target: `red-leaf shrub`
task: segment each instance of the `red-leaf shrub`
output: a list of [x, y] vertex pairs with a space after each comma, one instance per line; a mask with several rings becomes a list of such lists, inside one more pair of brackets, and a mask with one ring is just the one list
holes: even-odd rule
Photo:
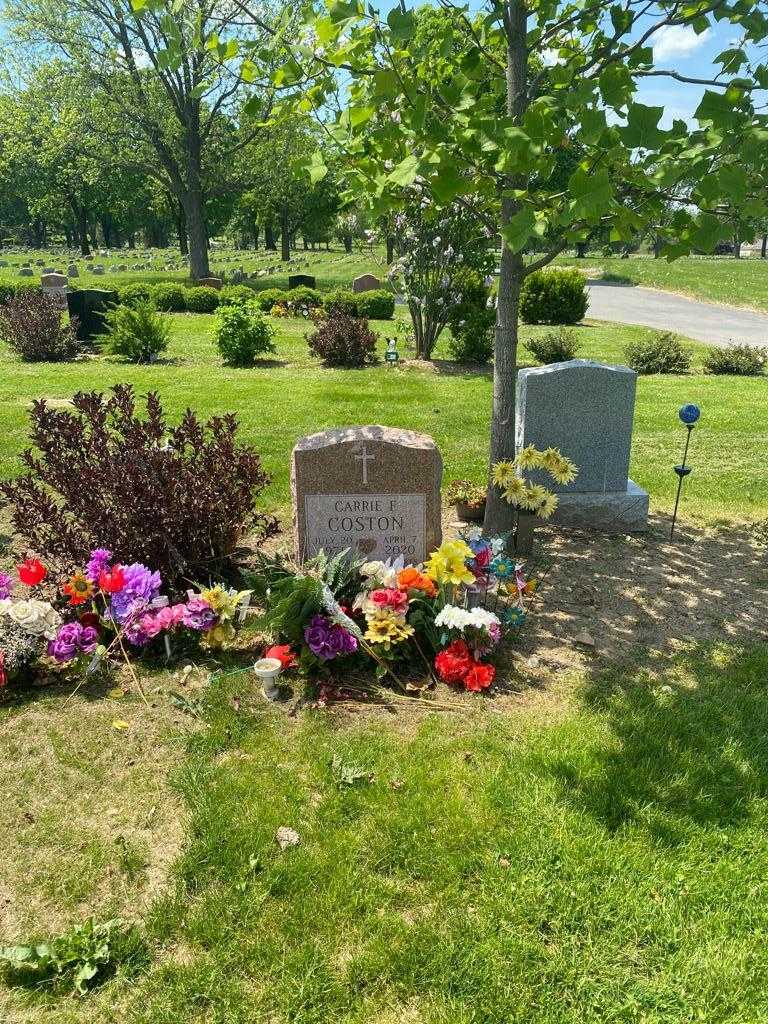
[[255, 499], [269, 481], [256, 450], [237, 443], [237, 421], [233, 415], [215, 416], [205, 425], [188, 409], [177, 427], [169, 427], [157, 394], [146, 396], [146, 417], [138, 415], [131, 385], [115, 385], [109, 398], [98, 392], [79, 393], [73, 398], [74, 411], [50, 408], [44, 400], [36, 401], [31, 412], [31, 439], [35, 447], [22, 455], [28, 474], [0, 484], [0, 493], [9, 503], [14, 527], [39, 554], [66, 567], [82, 563], [94, 546], [109, 548], [120, 563], [140, 561], [161, 572], [170, 583], [203, 579], [224, 567], [245, 529], [252, 528], [260, 541], [277, 531], [274, 519], [255, 512]]
[[50, 361], [62, 361], [72, 358], [78, 348], [73, 324], [62, 325], [62, 312], [53, 298], [39, 291], [24, 290], [16, 293], [0, 306], [0, 337], [25, 361], [31, 362]]
[[310, 349], [326, 366], [355, 368], [377, 363], [376, 348], [377, 337], [369, 328], [368, 321], [350, 316], [340, 311], [335, 311], [329, 317], [312, 335], [306, 337]]

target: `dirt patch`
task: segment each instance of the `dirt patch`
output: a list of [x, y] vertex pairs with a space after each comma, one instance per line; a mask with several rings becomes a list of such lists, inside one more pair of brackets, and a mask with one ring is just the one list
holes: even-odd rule
[[[754, 642], [768, 639], [768, 550], [749, 527], [705, 528], [683, 523], [670, 544], [668, 516], [651, 515], [647, 534], [608, 536], [586, 532], [539, 528], [541, 585], [515, 654], [525, 669], [582, 669], [586, 667], [639, 664], [650, 669], [663, 664], [682, 647], [719, 641]], [[585, 633], [595, 641], [594, 649], [575, 643], [577, 635]]]

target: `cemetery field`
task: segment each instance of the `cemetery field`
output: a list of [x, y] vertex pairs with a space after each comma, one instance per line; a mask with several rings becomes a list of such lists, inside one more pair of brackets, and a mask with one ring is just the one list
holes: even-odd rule
[[[174, 417], [190, 406], [204, 415], [231, 410], [240, 417], [245, 438], [257, 446], [273, 479], [266, 496], [272, 509], [289, 519], [289, 454], [299, 436], [341, 424], [380, 423], [423, 431], [434, 436], [445, 458], [445, 479], [465, 478], [484, 482], [491, 401], [490, 368], [465, 368], [449, 360], [446, 341], [441, 340], [434, 365], [409, 364], [352, 371], [322, 369], [308, 351], [304, 338], [308, 324], [295, 320], [276, 321], [278, 354], [261, 368], [249, 370], [224, 369], [212, 341], [213, 316], [174, 314], [172, 342], [165, 361], [149, 366], [137, 366], [104, 357], [66, 364], [23, 364], [0, 350], [0, 472], [7, 476], [19, 471], [18, 455], [26, 445], [28, 403], [34, 398], [68, 399], [77, 390], [101, 389], [120, 381], [131, 381], [141, 393], [155, 388]], [[639, 377], [631, 471], [633, 479], [652, 494], [652, 509], [671, 509], [676, 479], [670, 468], [678, 461], [683, 437], [676, 410], [690, 400], [703, 407], [702, 423], [696, 430], [691, 457], [696, 470], [687, 483], [683, 515], [702, 522], [760, 519], [768, 515], [768, 480], [760, 457], [768, 441], [768, 427], [764, 412], [768, 398], [768, 378], [711, 377], [699, 373], [696, 364], [691, 375]], [[630, 340], [648, 335], [646, 328], [591, 324], [576, 329], [582, 345], [579, 355], [612, 363], [621, 362], [623, 349]], [[374, 323], [383, 340], [393, 330], [392, 322]], [[691, 342], [699, 366], [704, 347]], [[523, 346], [520, 363], [533, 362]]]
[[675, 292], [713, 302], [768, 311], [768, 261], [755, 258], [736, 260], [731, 257], [685, 257], [670, 263], [663, 259], [654, 259], [648, 256], [633, 256], [627, 259], [616, 257], [604, 257], [597, 253], [590, 253], [583, 259], [561, 256], [557, 265], [570, 266], [587, 271], [591, 277], [607, 277], [616, 281]]

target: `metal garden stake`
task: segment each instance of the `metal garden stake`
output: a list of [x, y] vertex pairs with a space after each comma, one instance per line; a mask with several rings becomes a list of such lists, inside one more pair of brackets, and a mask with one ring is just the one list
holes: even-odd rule
[[683, 483], [684, 479], [692, 472], [692, 467], [687, 465], [687, 459], [692, 431], [701, 414], [699, 407], [694, 404], [686, 404], [679, 410], [679, 417], [687, 430], [686, 439], [683, 454], [682, 463], [673, 468], [678, 477], [678, 484], [675, 504], [673, 514], [669, 541], [673, 540]]

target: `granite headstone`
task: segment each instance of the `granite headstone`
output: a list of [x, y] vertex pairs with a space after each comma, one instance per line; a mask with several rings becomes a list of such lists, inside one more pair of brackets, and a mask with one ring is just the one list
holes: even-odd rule
[[431, 437], [411, 431], [372, 425], [335, 429], [303, 437], [292, 452], [291, 480], [294, 514], [294, 539], [297, 558], [304, 561], [322, 550], [331, 555], [349, 548], [355, 555], [370, 560], [404, 558], [406, 563], [421, 563], [441, 542], [441, 455]]
[[67, 305], [70, 317], [76, 320], [76, 337], [80, 340], [89, 340], [99, 335], [107, 333], [108, 329], [105, 320], [105, 313], [110, 306], [118, 304], [118, 295], [115, 291], [96, 289], [82, 289], [74, 292], [69, 292], [67, 296]]
[[59, 308], [63, 310], [67, 310], [67, 276], [52, 272], [41, 276], [42, 291], [56, 302]]
[[288, 285], [289, 289], [292, 289], [303, 286], [311, 288], [316, 288], [316, 279], [313, 275], [298, 274], [289, 276]]
[[381, 282], [374, 274], [366, 273], [354, 279], [352, 286], [353, 292], [360, 293], [372, 290], [377, 290], [381, 288]]
[[205, 287], [211, 287], [217, 290], [221, 290], [223, 282], [221, 277], [208, 277], [199, 279], [196, 283], [198, 286]]
[[592, 528], [607, 532], [624, 532], [646, 528], [649, 495], [628, 478], [637, 374], [630, 368], [579, 359], [524, 369], [517, 375], [516, 452], [530, 444], [540, 449], [557, 448], [575, 463], [579, 471], [575, 482], [559, 486], [544, 474], [532, 473], [531, 477], [559, 495], [559, 506], [553, 521], [564, 526]]

